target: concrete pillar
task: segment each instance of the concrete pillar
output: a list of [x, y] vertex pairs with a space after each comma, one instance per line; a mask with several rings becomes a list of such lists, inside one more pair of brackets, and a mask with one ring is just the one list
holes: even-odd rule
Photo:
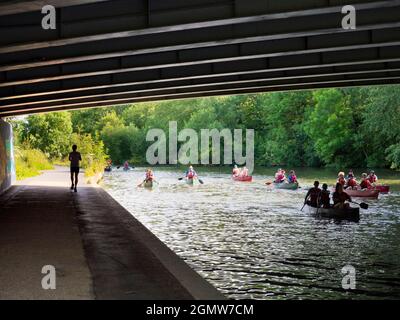
[[12, 126], [4, 120], [0, 118], [0, 193], [4, 192], [7, 189], [14, 183], [16, 178], [15, 169], [15, 165], [13, 143], [13, 133]]

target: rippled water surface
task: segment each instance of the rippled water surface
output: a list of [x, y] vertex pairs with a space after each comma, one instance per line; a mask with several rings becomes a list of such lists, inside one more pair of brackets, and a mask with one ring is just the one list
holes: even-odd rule
[[[299, 173], [303, 187], [297, 191], [277, 190], [265, 185], [265, 181], [271, 180], [272, 170], [258, 170], [253, 183], [232, 182], [229, 174], [216, 171], [200, 170], [205, 185], [191, 187], [177, 180], [183, 174], [176, 169], [164, 168], [156, 171], [156, 176], [160, 183], [153, 191], [137, 187], [143, 176], [143, 167], [129, 172], [118, 170], [106, 174], [103, 187], [139, 220], [193, 268], [228, 297], [238, 299], [252, 298], [257, 299], [343, 299], [400, 298], [400, 195], [397, 176], [392, 182], [393, 193], [381, 196], [378, 200], [368, 200], [371, 209], [361, 211], [361, 219], [359, 223], [318, 219], [300, 210], [307, 189], [317, 176], [332, 184], [334, 176], [333, 172], [310, 170]], [[341, 288], [342, 279], [341, 268], [349, 264], [356, 268], [356, 290], [348, 293]]]

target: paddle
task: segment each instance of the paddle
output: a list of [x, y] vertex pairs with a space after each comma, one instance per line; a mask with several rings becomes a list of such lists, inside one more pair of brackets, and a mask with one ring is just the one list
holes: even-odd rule
[[[142, 187], [143, 185], [146, 181], [147, 180], [142, 180], [144, 181], [137, 186], [138, 187]], [[151, 181], [155, 183], [158, 185], [159, 185], [159, 182], [155, 180]]]
[[[199, 177], [198, 180], [200, 183], [200, 184], [204, 184], [203, 179], [202, 181]], [[177, 179], [179, 180], [180, 181], [181, 181], [187, 177], [181, 177]]]
[[363, 209], [367, 210], [369, 207], [370, 206], [366, 203], [362, 203], [364, 202], [360, 203], [354, 201], [350, 201], [353, 203], [358, 205]]
[[305, 201], [303, 206], [300, 211], [303, 211], [304, 208], [307, 203], [307, 199], [308, 200], [310, 196], [308, 197], [307, 198]]

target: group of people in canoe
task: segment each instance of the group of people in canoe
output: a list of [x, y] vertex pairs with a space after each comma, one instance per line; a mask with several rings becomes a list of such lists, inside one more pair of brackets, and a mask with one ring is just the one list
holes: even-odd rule
[[338, 175], [337, 183], [341, 184], [342, 185], [344, 189], [373, 189], [378, 181], [378, 178], [375, 173], [374, 171], [370, 171], [369, 174], [365, 173], [362, 173], [361, 177], [360, 182], [358, 182], [353, 172], [353, 170], [350, 170], [346, 177], [344, 172], [339, 172]]
[[[157, 182], [155, 178], [155, 177], [154, 173], [152, 169], [148, 168], [145, 172], [145, 177], [141, 184], [137, 185], [140, 186], [146, 185], [148, 184], [152, 185], [153, 182]], [[196, 171], [194, 170], [193, 166], [189, 166], [185, 173], [185, 179], [189, 180], [198, 179], [198, 175]]]
[[354, 174], [353, 170], [350, 170], [346, 177], [344, 172], [339, 172], [332, 198], [333, 203], [331, 203], [330, 190], [329, 192], [327, 184], [323, 184], [321, 190], [319, 187], [319, 181], [314, 181], [314, 186], [307, 192], [304, 203], [312, 207], [320, 208], [318, 207], [327, 208], [347, 209], [351, 206], [348, 204], [352, 202], [351, 196], [345, 190], [361, 190], [374, 188], [379, 180], [374, 171], [370, 171], [369, 174], [363, 172], [359, 183]]
[[234, 167], [232, 171], [232, 176], [235, 177], [248, 177], [249, 175], [249, 171], [246, 167], [240, 168], [239, 169], [237, 165], [234, 165]]
[[285, 182], [293, 184], [294, 183], [298, 183], [296, 174], [294, 170], [292, 170], [290, 171], [288, 176], [286, 178], [286, 171], [280, 168], [279, 168], [275, 174], [275, 178], [274, 183], [285, 183]]
[[321, 207], [326, 209], [331, 208], [344, 209], [349, 208], [349, 203], [353, 201], [350, 196], [345, 192], [342, 184], [336, 182], [335, 190], [332, 196], [333, 203], [331, 203], [330, 191], [328, 190], [328, 186], [325, 182], [322, 186], [323, 189], [319, 188], [320, 182], [315, 180], [313, 187], [309, 189], [307, 193], [305, 198], [304, 203], [312, 207], [317, 208]]

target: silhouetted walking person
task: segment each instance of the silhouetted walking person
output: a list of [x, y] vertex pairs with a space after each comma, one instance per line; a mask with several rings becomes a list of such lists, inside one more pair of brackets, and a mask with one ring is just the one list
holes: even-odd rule
[[77, 192], [78, 177], [79, 171], [80, 170], [79, 163], [82, 159], [80, 153], [75, 150], [77, 150], [77, 146], [73, 144], [72, 149], [73, 150], [69, 155], [70, 166], [71, 182], [72, 184], [70, 189], [75, 191], [73, 192]]

